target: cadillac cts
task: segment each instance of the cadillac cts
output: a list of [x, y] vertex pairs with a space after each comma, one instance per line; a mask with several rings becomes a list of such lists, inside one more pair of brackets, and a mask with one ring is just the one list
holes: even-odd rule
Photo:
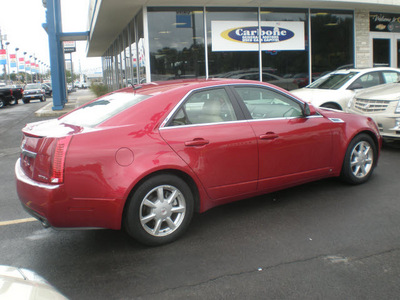
[[22, 151], [15, 167], [18, 195], [25, 209], [47, 226], [58, 228], [95, 228], [124, 229], [137, 240], [148, 245], [160, 245], [177, 239], [187, 228], [194, 212], [203, 212], [218, 205], [290, 187], [323, 178], [339, 176], [351, 184], [364, 183], [369, 179], [377, 163], [382, 139], [372, 119], [325, 109], [317, 109], [275, 86], [255, 81], [216, 79], [160, 82], [125, 88], [97, 99], [58, 119], [28, 124], [23, 130]]

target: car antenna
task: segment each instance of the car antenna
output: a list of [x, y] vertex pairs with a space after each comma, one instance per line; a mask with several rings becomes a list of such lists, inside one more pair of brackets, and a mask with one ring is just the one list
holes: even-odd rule
[[140, 85], [135, 85], [132, 83], [130, 84], [132, 88], [135, 92], [136, 94], [136, 90], [142, 88], [142, 86]]

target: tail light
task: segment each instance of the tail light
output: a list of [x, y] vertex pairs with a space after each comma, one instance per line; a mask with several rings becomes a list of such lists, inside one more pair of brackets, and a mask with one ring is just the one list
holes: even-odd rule
[[65, 162], [66, 153], [72, 136], [65, 136], [67, 137], [59, 138], [57, 141], [52, 161], [52, 166], [50, 182], [60, 184], [58, 183], [63, 183], [64, 180]]

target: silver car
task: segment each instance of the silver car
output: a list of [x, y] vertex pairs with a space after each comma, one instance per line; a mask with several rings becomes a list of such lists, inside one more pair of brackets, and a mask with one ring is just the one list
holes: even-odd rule
[[387, 84], [380, 85], [359, 91], [348, 103], [347, 112], [364, 115], [371, 117], [377, 124], [383, 139], [387, 141], [396, 140], [400, 140], [400, 82]]

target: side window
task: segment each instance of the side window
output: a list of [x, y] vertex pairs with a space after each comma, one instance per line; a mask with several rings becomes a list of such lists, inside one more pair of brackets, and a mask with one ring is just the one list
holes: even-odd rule
[[183, 105], [175, 115], [169, 126], [176, 126], [194, 124], [212, 123], [232, 121], [237, 120], [232, 104], [225, 90], [221, 88], [220, 89], [216, 89], [197, 92], [189, 96]]
[[235, 87], [235, 89], [244, 102], [250, 113], [253, 119], [285, 118], [292, 117], [299, 117], [303, 116], [301, 104], [277, 92], [267, 89], [255, 87]]
[[352, 85], [352, 86], [356, 86], [360, 88], [366, 88], [381, 84], [380, 75], [379, 77], [380, 73], [378, 72], [370, 72], [372, 73], [365, 74], [363, 75], [355, 81]]
[[383, 74], [384, 82], [387, 83], [395, 83], [400, 81], [400, 78], [399, 73], [395, 72], [384, 71], [382, 74]]

